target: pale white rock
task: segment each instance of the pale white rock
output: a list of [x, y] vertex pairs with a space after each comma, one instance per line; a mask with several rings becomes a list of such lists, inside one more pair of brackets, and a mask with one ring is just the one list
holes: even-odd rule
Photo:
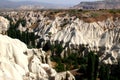
[[[23, 18], [23, 16], [26, 18], [24, 18], [27, 22], [26, 26], [27, 28], [31, 26], [33, 24], [37, 22], [38, 26], [34, 28], [35, 35], [39, 36], [38, 40], [37, 38], [38, 43], [40, 38], [41, 39], [46, 40], [40, 44], [42, 44], [42, 47], [49, 39], [51, 42], [51, 43], [55, 44], [55, 41], [58, 41], [58, 43], [63, 42], [63, 47], [67, 45], [69, 49], [79, 49], [79, 46], [83, 45], [83, 46], [87, 48], [88, 52], [89, 51], [91, 50], [97, 52], [95, 53], [100, 55], [100, 57], [99, 58], [101, 62], [103, 62], [107, 64], [115, 64], [120, 58], [120, 19], [118, 18], [114, 19], [114, 21], [112, 17], [110, 17], [107, 19], [102, 21], [98, 21], [89, 23], [79, 19], [80, 18], [74, 18], [69, 16], [61, 17], [56, 16], [54, 20], [51, 19], [45, 16], [46, 11], [41, 12], [36, 12], [30, 11], [22, 13], [19, 13], [22, 15], [17, 15], [17, 13], [14, 14], [9, 12], [8, 14], [13, 17], [13, 15], [15, 19], [13, 20], [17, 20], [22, 16]], [[0, 46], [2, 47], [0, 48], [5, 48], [6, 50], [3, 50], [1, 49], [0, 50], [5, 53], [5, 54], [1, 54], [1, 56], [7, 56], [7, 59], [10, 59], [10, 61], [18, 64], [24, 71], [23, 62], [19, 62], [19, 57], [17, 61], [15, 58], [11, 58], [13, 57], [13, 53], [17, 58], [18, 56], [16, 55], [18, 54], [16, 49], [20, 47], [21, 52], [19, 52], [20, 55], [23, 51], [25, 53], [25, 55], [23, 58], [26, 56], [27, 56], [28, 62], [28, 66], [31, 64], [31, 68], [28, 67], [28, 71], [29, 70], [31, 70], [31, 76], [33, 77], [37, 76], [38, 75], [40, 80], [42, 78], [41, 74], [36, 74], [43, 70], [45, 70], [44, 74], [46, 74], [50, 76], [44, 68], [44, 67], [41, 66], [42, 64], [47, 66], [47, 70], [49, 71], [50, 70], [52, 74], [54, 71], [55, 70], [51, 70], [51, 68], [46, 65], [47, 62], [45, 58], [47, 58], [48, 61], [50, 56], [47, 56], [47, 54], [41, 50], [37, 49], [25, 50], [27, 49], [21, 44], [18, 46], [17, 44], [17, 48], [13, 47], [15, 48], [14, 52], [12, 49], [13, 43], [12, 45], [8, 45], [9, 49], [8, 47], [7, 49], [6, 48], [6, 46]], [[6, 41], [8, 42], [6, 43], [5, 44], [7, 45], [11, 39], [6, 38], [2, 37], [0, 40], [3, 39]], [[61, 57], [67, 56], [66, 52], [68, 49], [66, 48], [67, 50], [64, 50], [61, 55], [63, 56]], [[34, 63], [31, 62], [32, 58], [33, 58]], [[37, 73], [36, 68], [40, 69], [39, 70]], [[0, 44], [2, 45], [3, 43], [2, 41]], [[85, 55], [85, 52], [83, 52], [83, 55]], [[10, 56], [8, 57], [6, 54], [6, 53]], [[36, 73], [35, 74], [35, 76], [34, 75], [32, 72]], [[23, 47], [25, 48], [21, 49], [21, 47]], [[16, 43], [18, 42], [13, 42]], [[20, 73], [22, 76], [21, 72]], [[36, 21], [40, 21], [38, 22]], [[4, 22], [3, 24], [5, 24]], [[12, 56], [11, 54], [12, 52]], [[53, 75], [55, 75], [54, 73]], [[86, 46], [87, 45], [89, 46]], [[59, 76], [60, 78], [60, 75]]]
[[[23, 54], [24, 50], [25, 52], [27, 48], [25, 44], [18, 40], [9, 38], [10, 37], [4, 36], [0, 34], [0, 56], [1, 58], [0, 59], [4, 58], [2, 59], [6, 60], [4, 59], [8, 60], [14, 64], [18, 64], [20, 66], [14, 65], [17, 69], [21, 69], [19, 71], [22, 70], [24, 72], [28, 72], [28, 65], [27, 67], [28, 63], [27, 56]], [[21, 73], [20, 71], [19, 73]], [[20, 67], [21, 65], [21, 68]]]
[[15, 66], [11, 65], [13, 64], [6, 60], [2, 61], [4, 60], [0, 60], [0, 72], [1, 76], [0, 74], [0, 80], [24, 80], [22, 79], [22, 75], [20, 75], [18, 71], [17, 72], [16, 68], [13, 67]]
[[54, 80], [67, 80], [65, 79], [70, 80], [75, 80], [74, 76], [68, 71], [59, 73], [56, 75]]
[[0, 18], [0, 34], [3, 33], [3, 34], [8, 30], [9, 26], [9, 21], [3, 17], [1, 15]]
[[41, 63], [37, 57], [35, 56], [33, 56], [32, 59], [29, 64], [29, 68], [32, 73], [39, 74], [39, 76], [42, 76], [44, 78], [48, 78], [48, 76], [44, 69], [41, 67]]
[[[116, 62], [119, 58], [119, 46], [118, 46], [120, 42], [119, 43], [120, 35], [120, 18], [118, 17], [110, 17], [102, 21], [86, 22], [74, 16], [69, 16], [67, 13], [64, 17], [60, 16], [57, 16], [60, 14], [52, 15], [55, 16], [52, 20], [50, 17], [46, 16], [47, 11], [26, 11], [22, 12], [13, 11], [5, 13], [3, 13], [10, 16], [14, 22], [20, 19], [21, 18], [25, 19], [27, 23], [25, 27], [28, 28], [34, 24], [34, 23], [36, 24], [37, 22], [37, 25], [33, 30], [36, 36], [37, 34], [38, 38], [36, 43], [39, 42], [39, 39], [42, 39], [46, 41], [41, 42], [41, 46], [43, 46], [46, 42], [50, 40], [51, 42], [51, 43], [55, 44], [56, 43], [55, 41], [59, 42], [57, 43], [63, 42], [63, 47], [66, 46], [70, 48], [71, 49], [79, 49], [79, 46], [83, 45], [83, 46], [88, 48], [88, 51], [92, 51], [91, 50], [96, 52], [96, 54], [101, 54], [100, 58], [101, 59], [99, 60], [104, 62], [104, 60], [111, 63], [116, 63]], [[108, 55], [108, 53], [112, 55], [110, 56], [109, 57], [110, 58], [104, 58], [109, 56]], [[62, 55], [66, 55], [64, 51], [63, 50]], [[112, 61], [107, 61], [107, 59], [110, 60]], [[2, 22], [4, 22], [3, 19]], [[5, 24], [7, 23], [2, 23]], [[117, 45], [117, 49], [116, 47]], [[83, 53], [85, 53], [84, 51]]]
[[19, 29], [22, 33], [22, 31], [26, 31], [26, 27], [23, 27], [21, 23], [20, 23], [17, 29], [18, 31]]
[[[110, 59], [108, 59], [112, 61], [111, 62], [109, 61], [110, 64], [115, 63], [116, 63], [118, 56], [118, 51], [116, 52], [110, 50], [114, 44], [114, 46], [117, 46], [118, 45], [120, 37], [119, 34], [120, 36], [120, 28], [119, 24], [116, 24], [120, 22], [119, 21], [117, 18], [116, 21], [114, 21], [110, 18], [106, 20], [99, 22], [101, 21], [89, 23], [82, 21], [84, 20], [79, 20], [78, 18], [71, 23], [73, 24], [68, 24], [66, 27], [61, 30], [60, 30], [52, 36], [51, 37], [51, 41], [64, 41], [62, 42], [66, 43], [68, 42], [69, 44], [78, 45], [82, 44], [86, 45], [88, 44], [90, 48], [88, 49], [95, 51], [103, 51], [104, 55], [106, 51], [107, 51], [113, 55], [109, 56]], [[101, 49], [98, 48], [101, 47], [105, 47], [105, 50]], [[115, 60], [111, 59], [113, 56]]]
[[[73, 47], [70, 45], [87, 45], [89, 46], [89, 50], [97, 51], [101, 51], [102, 54], [102, 51], [105, 55], [106, 51], [111, 54], [111, 49], [113, 45], [117, 45], [118, 45], [120, 36], [119, 37], [120, 19], [118, 18], [117, 17], [114, 21], [112, 17], [111, 17], [105, 20], [101, 21], [93, 22], [89, 23], [85, 22], [84, 21], [77, 18], [73, 20], [70, 20], [70, 18], [60, 17], [56, 17], [55, 20], [51, 21], [48, 25], [45, 25], [46, 23], [45, 19], [42, 20], [40, 24], [36, 29], [38, 29], [38, 31], [36, 31], [36, 35], [39, 35], [40, 37], [40, 39], [48, 40], [52, 41], [53, 44], [55, 40], [56, 41], [63, 42], [64, 47], [67, 42], [70, 46], [68, 47]], [[69, 21], [65, 26], [61, 26], [62, 23], [64, 19], [67, 19]], [[49, 36], [51, 37], [49, 39], [48, 36], [45, 36], [50, 32], [53, 34]], [[115, 56], [117, 56], [119, 55], [116, 55], [118, 53], [114, 53], [114, 51], [112, 53], [112, 56], [114, 56], [113, 54], [115, 54]], [[99, 47], [105, 47], [105, 50], [104, 50]], [[115, 57], [114, 58], [117, 60], [116, 58], [118, 57]], [[51, 25], [52, 23], [52, 27]], [[116, 43], [117, 41], [117, 44]]]
[[[47, 56], [51, 56], [50, 55], [49, 51], [48, 53], [45, 52], [41, 49], [28, 49], [26, 45], [24, 43], [17, 39], [13, 39], [5, 35], [1, 35], [0, 33], [0, 80], [50, 80], [51, 78], [55, 78], [56, 76], [56, 75], [60, 77], [62, 77], [62, 76], [57, 74], [56, 70], [52, 68], [48, 63], [47, 65], [48, 60], [46, 60], [51, 58]], [[56, 80], [61, 80], [61, 78], [60, 78]], [[68, 77], [69, 79], [72, 75], [69, 77]]]
[[45, 64], [41, 64], [40, 66], [47, 72], [48, 76], [53, 77], [55, 77], [57, 73], [54, 69], [51, 69], [53, 68], [49, 66], [51, 65]]

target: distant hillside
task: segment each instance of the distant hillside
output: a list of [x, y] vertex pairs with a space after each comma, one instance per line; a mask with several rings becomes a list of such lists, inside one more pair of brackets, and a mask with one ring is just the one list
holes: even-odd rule
[[16, 2], [8, 0], [0, 0], [0, 9], [5, 9], [6, 8], [11, 9], [9, 8], [16, 9], [35, 9], [48, 8], [61, 8], [60, 5], [58, 5], [47, 3], [40, 2], [34, 1], [22, 1]]
[[103, 0], [105, 1], [101, 1], [87, 2], [82, 2], [77, 5], [76, 5], [72, 8], [81, 9], [120, 9], [120, 0]]
[[8, 8], [17, 7], [17, 6], [16, 2], [14, 2], [6, 0], [0, 0], [0, 8]]

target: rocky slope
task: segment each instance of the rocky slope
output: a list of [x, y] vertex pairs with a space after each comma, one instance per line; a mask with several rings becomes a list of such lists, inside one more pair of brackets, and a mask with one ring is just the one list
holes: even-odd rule
[[79, 4], [74, 6], [73, 8], [80, 9], [120, 9], [120, 5], [119, 7], [120, 3], [120, 1], [118, 0], [98, 0], [100, 1], [87, 2], [82, 2]]
[[[75, 80], [74, 76], [68, 71], [62, 73], [58, 73], [49, 65], [50, 63], [50, 57], [49, 53], [44, 52], [42, 49], [28, 49], [26, 45], [24, 43], [17, 39], [13, 39], [5, 35], [0, 34], [0, 80], [65, 80], [67, 78], [69, 80]], [[6, 19], [2, 17], [0, 17], [0, 20], [3, 20], [4, 22], [1, 21], [0, 25], [1, 23], [2, 27], [1, 25], [0, 28], [5, 28], [5, 31], [9, 26], [9, 21]], [[68, 75], [70, 76], [65, 76]], [[2, 29], [1, 30], [2, 32]], [[3, 30], [4, 32], [4, 29]]]
[[7, 19], [3, 19], [5, 18], [0, 16], [0, 34], [3, 33], [3, 34], [8, 30], [9, 26], [9, 21]]
[[[17, 26], [20, 31], [24, 31], [29, 30], [30, 32], [33, 31], [38, 38], [36, 40], [36, 44], [42, 47], [48, 41], [49, 41], [53, 44], [62, 44], [64, 48], [64, 50], [62, 54], [62, 56], [65, 55], [67, 50], [70, 49], [74, 51], [80, 50], [82, 46], [86, 48], [86, 50], [91, 51], [91, 50], [97, 52], [95, 53], [99, 55], [100, 61], [101, 61], [108, 64], [115, 64], [118, 62], [120, 53], [120, 17], [119, 12], [115, 12], [115, 14], [111, 13], [102, 13], [105, 11], [91, 12], [91, 13], [86, 11], [79, 15], [83, 16], [78, 18], [77, 13], [70, 12], [68, 10], [67, 15], [65, 11], [61, 12], [53, 11], [54, 12], [48, 11], [27, 11], [23, 12], [12, 12], [2, 13], [2, 15], [7, 15], [11, 18], [14, 23], [19, 19], [21, 18], [26, 20], [26, 24], [24, 28], [22, 25]], [[88, 53], [84, 52], [83, 51], [83, 56]]]
[[[67, 20], [65, 20], [69, 22], [64, 26], [61, 26], [65, 23], [64, 18], [56, 17], [55, 21], [54, 21], [48, 25], [40, 25], [36, 28], [37, 32], [34, 32], [37, 34], [42, 37], [39, 37], [47, 40], [51, 39], [49, 40], [54, 43], [56, 41], [58, 41], [58, 43], [63, 43], [63, 46], [69, 46], [70, 49], [80, 49], [80, 45], [84, 45], [84, 46], [89, 48], [89, 50], [96, 51], [98, 55], [99, 53], [100, 55], [100, 59], [106, 63], [112, 64], [113, 63], [117, 62], [117, 58], [119, 58], [120, 42], [120, 29], [119, 18], [116, 18], [116, 19], [114, 22], [112, 18], [109, 18], [103, 21], [94, 22], [90, 23], [84, 22], [84, 21], [77, 18], [76, 19], [72, 21], [71, 19], [71, 22], [69, 17]], [[42, 24], [46, 22], [44, 22], [39, 23]], [[50, 35], [48, 34], [51, 33]], [[103, 56], [102, 54], [103, 52]], [[63, 29], [60, 29], [61, 28]]]

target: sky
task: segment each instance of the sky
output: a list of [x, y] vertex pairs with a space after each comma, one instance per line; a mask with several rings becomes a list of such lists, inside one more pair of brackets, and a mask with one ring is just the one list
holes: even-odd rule
[[73, 5], [78, 4], [82, 1], [97, 1], [95, 0], [11, 0], [14, 1], [36, 1], [48, 3], [57, 4], [69, 4]]

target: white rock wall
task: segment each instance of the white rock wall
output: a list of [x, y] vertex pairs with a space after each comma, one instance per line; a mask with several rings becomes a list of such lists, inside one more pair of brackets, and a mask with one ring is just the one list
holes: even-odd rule
[[[63, 77], [57, 73], [52, 67], [51, 68], [45, 60], [44, 62], [45, 58], [50, 59], [46, 56], [50, 56], [48, 54], [43, 51], [41, 50], [43, 49], [28, 49], [26, 45], [22, 42], [20, 40], [14, 39], [11, 38], [5, 35], [1, 35], [0, 33], [0, 80], [50, 80], [50, 78], [55, 78], [56, 76], [56, 75], [60, 77]], [[72, 74], [71, 76], [68, 77], [73, 78], [74, 78]], [[62, 80], [60, 79], [62, 78], [58, 79], [56, 80]], [[64, 76], [66, 76], [65, 74]], [[71, 78], [70, 80], [72, 80]]]

